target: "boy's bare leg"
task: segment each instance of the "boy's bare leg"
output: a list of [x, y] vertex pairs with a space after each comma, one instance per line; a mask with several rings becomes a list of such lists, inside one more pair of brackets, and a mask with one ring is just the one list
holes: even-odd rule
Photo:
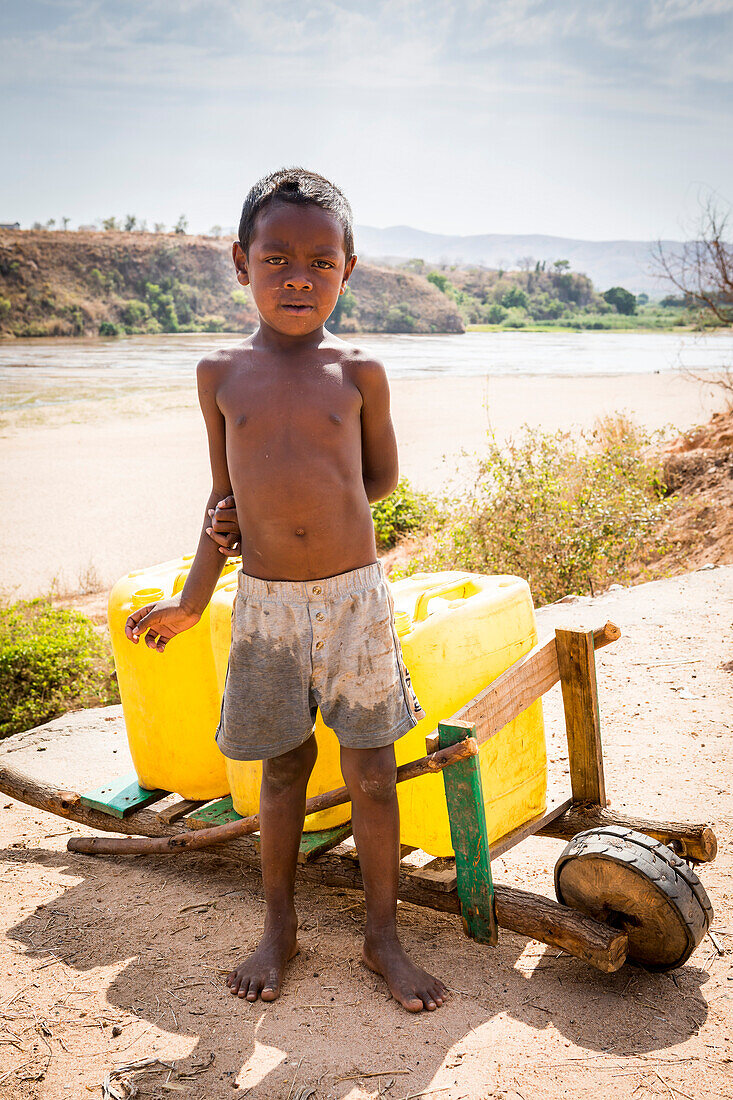
[[263, 774], [260, 797], [261, 864], [266, 906], [265, 930], [256, 951], [228, 975], [226, 983], [232, 994], [254, 1002], [259, 997], [264, 1001], [273, 1001], [279, 994], [284, 970], [287, 963], [297, 952], [297, 918], [294, 905], [294, 882], [304, 819], [307, 783], [317, 756], [316, 738], [312, 735], [302, 746], [281, 756], [263, 761]]
[[396, 925], [396, 913], [399, 872], [399, 812], [395, 782], [395, 748], [391, 745], [380, 749], [357, 749], [341, 748], [341, 767], [352, 801], [352, 823], [364, 884], [367, 915], [363, 956], [366, 966], [384, 977], [393, 996], [409, 1011], [433, 1010], [443, 1004], [448, 992], [441, 982], [411, 962], [399, 942]]

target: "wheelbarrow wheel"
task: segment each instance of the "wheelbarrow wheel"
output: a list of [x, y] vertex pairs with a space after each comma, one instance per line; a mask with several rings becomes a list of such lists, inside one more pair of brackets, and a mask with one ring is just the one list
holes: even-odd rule
[[652, 970], [669, 970], [683, 965], [707, 933], [713, 914], [709, 899], [698, 877], [683, 860], [664, 844], [636, 831], [610, 826], [587, 830], [576, 835], [562, 853], [555, 867], [555, 890], [560, 902], [626, 932], [629, 938], [628, 959]]

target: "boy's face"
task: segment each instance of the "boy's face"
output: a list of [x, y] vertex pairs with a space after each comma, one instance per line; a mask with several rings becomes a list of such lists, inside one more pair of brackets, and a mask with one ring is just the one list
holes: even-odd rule
[[294, 205], [275, 200], [258, 214], [248, 253], [244, 253], [238, 242], [233, 245], [233, 256], [239, 283], [251, 286], [255, 303], [263, 320], [276, 331], [293, 336], [305, 336], [322, 326], [330, 315], [356, 263], [356, 256], [346, 263], [343, 227], [335, 215], [315, 205]]

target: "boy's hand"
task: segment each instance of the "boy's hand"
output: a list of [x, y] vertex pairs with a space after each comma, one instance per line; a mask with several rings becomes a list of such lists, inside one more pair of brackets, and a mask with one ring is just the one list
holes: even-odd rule
[[220, 552], [228, 556], [235, 556], [241, 553], [241, 536], [234, 497], [230, 495], [218, 502], [215, 509], [209, 509], [208, 513], [211, 518], [212, 526], [206, 529], [206, 533], [219, 547]]
[[153, 650], [162, 653], [167, 643], [175, 636], [183, 631], [192, 627], [200, 620], [201, 615], [181, 607], [179, 594], [172, 597], [150, 604], [136, 610], [128, 617], [125, 626], [125, 636], [136, 645], [143, 635], [147, 646]]

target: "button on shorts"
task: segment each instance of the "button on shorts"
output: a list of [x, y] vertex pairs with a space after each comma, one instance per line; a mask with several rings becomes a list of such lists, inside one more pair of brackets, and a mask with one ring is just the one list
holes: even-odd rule
[[298, 582], [261, 580], [240, 572], [232, 619], [232, 640], [220, 722], [215, 738], [222, 753], [232, 760], [258, 760], [281, 755], [303, 744], [312, 735], [317, 709], [344, 747], [369, 748], [389, 746], [425, 716], [412, 690], [394, 625], [392, 598], [379, 562], [329, 579]]

